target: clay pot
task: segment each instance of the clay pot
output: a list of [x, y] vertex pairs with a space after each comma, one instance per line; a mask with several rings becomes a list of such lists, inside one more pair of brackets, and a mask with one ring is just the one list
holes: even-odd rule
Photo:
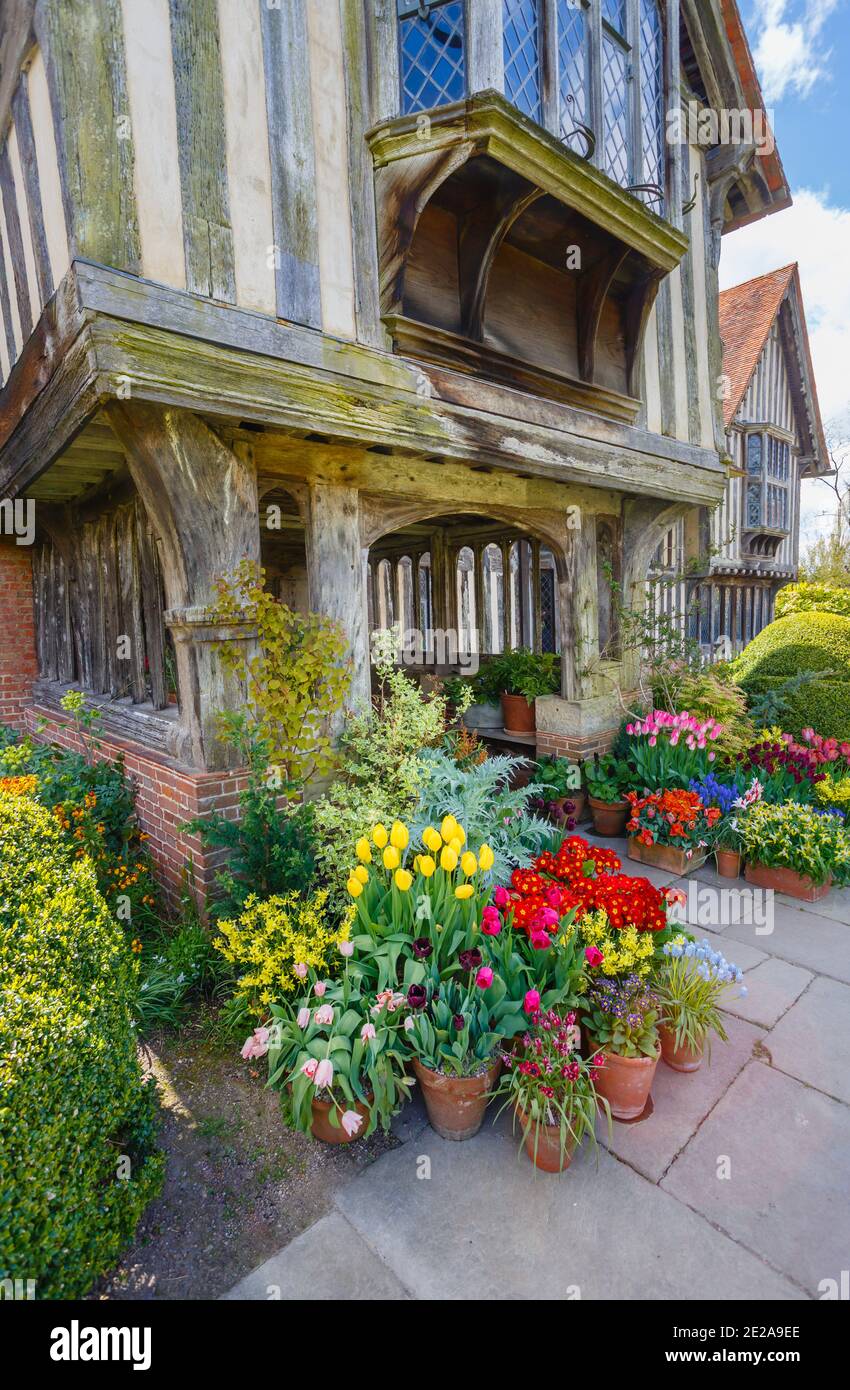
[[574, 809], [568, 813], [577, 824], [584, 818], [586, 805], [586, 794], [582, 791], [570, 793], [564, 796], [556, 798], [549, 803], [548, 817], [558, 824], [560, 819], [553, 815], [553, 808], [558, 807], [561, 812], [565, 812], [567, 807], [571, 805]]
[[659, 1037], [662, 1058], [667, 1065], [680, 1072], [694, 1072], [701, 1067], [703, 1059], [703, 1047], [702, 1043], [695, 1051], [685, 1044], [678, 1048], [675, 1043], [675, 1030], [661, 1025], [659, 1029]]
[[[311, 1131], [315, 1138], [334, 1145], [351, 1143], [362, 1135], [370, 1120], [370, 1109], [358, 1101], [353, 1108], [363, 1117], [364, 1123], [358, 1134], [349, 1136], [341, 1124], [337, 1127], [332, 1125], [329, 1118], [331, 1110], [335, 1108], [330, 1102], [315, 1098], [312, 1103], [313, 1120], [311, 1126]], [[353, 1107], [345, 1105], [346, 1110]]]
[[517, 735], [526, 735], [533, 734], [536, 730], [536, 718], [534, 702], [529, 702], [524, 696], [502, 693], [500, 699], [505, 733]]
[[745, 877], [747, 882], [766, 889], [772, 889], [803, 901], [816, 902], [823, 898], [829, 893], [832, 883], [831, 875], [824, 884], [815, 884], [810, 877], [801, 875], [789, 868], [781, 867], [769, 867], [753, 862], [747, 862], [745, 870]]
[[689, 859], [685, 850], [675, 846], [658, 844], [646, 845], [637, 837], [630, 837], [628, 844], [628, 857], [635, 861], [664, 869], [681, 876], [701, 867], [705, 863], [706, 853], [702, 850], [694, 850]]
[[609, 1051], [604, 1051], [605, 1064], [596, 1074], [594, 1081], [597, 1094], [608, 1101], [613, 1119], [632, 1120], [640, 1116], [646, 1107], [661, 1050], [660, 1043], [655, 1057], [624, 1057]]
[[414, 1071], [421, 1086], [430, 1124], [439, 1135], [447, 1140], [460, 1141], [472, 1138], [480, 1129], [491, 1093], [496, 1085], [501, 1065], [498, 1060], [485, 1072], [473, 1077], [459, 1077], [430, 1070], [414, 1059]]
[[[529, 1157], [538, 1169], [548, 1172], [561, 1172], [570, 1166], [575, 1149], [575, 1141], [570, 1135], [562, 1154], [560, 1142], [560, 1126], [548, 1126], [532, 1127], [524, 1139], [524, 1146]], [[516, 1114], [524, 1132], [529, 1119], [520, 1105], [516, 1104]]]
[[718, 848], [715, 852], [717, 871], [721, 877], [735, 879], [740, 876], [741, 868], [741, 855], [738, 851], [727, 849]]
[[601, 836], [612, 837], [619, 837], [624, 834], [626, 822], [630, 811], [630, 805], [627, 801], [609, 802], [604, 802], [590, 795], [589, 802], [592, 814], [594, 830]]

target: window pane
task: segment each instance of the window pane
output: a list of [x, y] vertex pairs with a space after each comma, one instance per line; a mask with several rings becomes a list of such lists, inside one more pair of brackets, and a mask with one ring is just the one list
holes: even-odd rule
[[627, 0], [603, 0], [603, 19], [622, 35], [626, 34]]
[[539, 121], [541, 117], [538, 0], [504, 0], [504, 45], [505, 93], [509, 100], [532, 119]]
[[620, 44], [606, 36], [603, 42], [602, 71], [604, 121], [604, 167], [609, 176], [622, 185], [630, 184], [629, 135], [629, 97], [627, 76], [628, 56]]
[[463, 99], [465, 92], [464, 35], [464, 0], [452, 0], [452, 3], [430, 7], [427, 18], [423, 19], [417, 13], [400, 20], [400, 30], [403, 112], [409, 114]]
[[565, 142], [582, 154], [586, 153], [587, 143], [582, 135], [573, 133], [578, 123], [590, 125], [587, 115], [588, 75], [588, 35], [587, 12], [583, 5], [575, 0], [557, 0], [560, 118], [560, 133]]
[[761, 481], [752, 481], [747, 484], [747, 527], [758, 527], [761, 523]]
[[[661, 22], [657, 0], [640, 0], [640, 54], [643, 161], [642, 181], [664, 187], [664, 153], [663, 46]], [[663, 199], [656, 199], [650, 194], [643, 197], [657, 211], [663, 211]]]
[[760, 475], [762, 466], [762, 437], [758, 434], [750, 434], [747, 440], [747, 473]]

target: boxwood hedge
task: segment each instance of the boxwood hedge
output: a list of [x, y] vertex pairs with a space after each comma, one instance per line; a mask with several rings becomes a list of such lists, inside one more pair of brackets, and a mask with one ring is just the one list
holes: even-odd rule
[[778, 618], [751, 641], [731, 667], [735, 678], [749, 696], [760, 694], [771, 688], [776, 689], [801, 672], [823, 672], [823, 677], [805, 684], [790, 697], [790, 715], [782, 722], [788, 731], [798, 736], [803, 728], [810, 726], [826, 737], [850, 740], [850, 618], [822, 611], [805, 611]]
[[841, 587], [820, 583], [799, 582], [785, 586], [777, 595], [775, 605], [775, 614], [777, 618], [800, 612], [819, 611], [833, 613], [850, 618], [850, 587]]
[[29, 797], [0, 794], [0, 1279], [35, 1280], [37, 1298], [77, 1298], [86, 1292], [98, 1275], [114, 1264], [145, 1207], [161, 1185], [163, 1158], [156, 1148], [156, 1106], [153, 1086], [142, 1079], [131, 1016], [136, 967], [121, 930], [98, 892], [93, 870], [86, 857], [74, 857], [51, 814]]

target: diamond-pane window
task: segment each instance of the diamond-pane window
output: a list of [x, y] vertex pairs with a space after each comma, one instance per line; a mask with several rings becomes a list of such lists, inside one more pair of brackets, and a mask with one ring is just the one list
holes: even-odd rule
[[626, 35], [627, 19], [627, 0], [603, 0], [602, 10], [604, 20], [622, 35]]
[[587, 10], [579, 0], [558, 0], [557, 9], [558, 33], [559, 103], [560, 134], [563, 141], [582, 154], [586, 153], [587, 141], [576, 130], [577, 123], [588, 124], [589, 59]]
[[505, 95], [515, 106], [536, 121], [541, 120], [540, 47], [538, 0], [504, 0], [503, 26], [504, 40]]
[[628, 55], [620, 44], [606, 35], [603, 40], [602, 67], [604, 158], [605, 172], [616, 182], [624, 186], [630, 184], [630, 141]]
[[416, 6], [403, 6], [414, 13], [400, 18], [400, 36], [403, 112], [407, 114], [426, 110], [463, 99], [466, 89], [464, 47], [464, 0], [451, 0], [451, 3], [430, 4], [424, 19]]
[[[661, 22], [657, 0], [640, 0], [640, 43], [641, 111], [643, 159], [642, 182], [664, 186], [664, 135], [663, 45]], [[648, 193], [641, 196], [658, 212], [663, 211], [663, 199]]]

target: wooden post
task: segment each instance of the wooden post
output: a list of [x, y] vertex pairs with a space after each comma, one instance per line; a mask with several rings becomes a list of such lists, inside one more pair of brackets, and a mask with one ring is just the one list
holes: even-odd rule
[[306, 544], [310, 607], [315, 611], [325, 614], [340, 624], [348, 641], [352, 664], [352, 676], [348, 703], [366, 708], [370, 706], [371, 688], [367, 603], [364, 581], [364, 551], [361, 543], [359, 497], [356, 489], [343, 485], [310, 482], [308, 489], [306, 528]]
[[511, 542], [502, 540], [501, 546], [503, 579], [503, 650], [508, 652], [512, 647], [513, 613], [513, 588], [511, 566]]
[[542, 595], [541, 572], [541, 543], [536, 538], [531, 540], [532, 558], [532, 579], [533, 645], [535, 652], [542, 653]]

